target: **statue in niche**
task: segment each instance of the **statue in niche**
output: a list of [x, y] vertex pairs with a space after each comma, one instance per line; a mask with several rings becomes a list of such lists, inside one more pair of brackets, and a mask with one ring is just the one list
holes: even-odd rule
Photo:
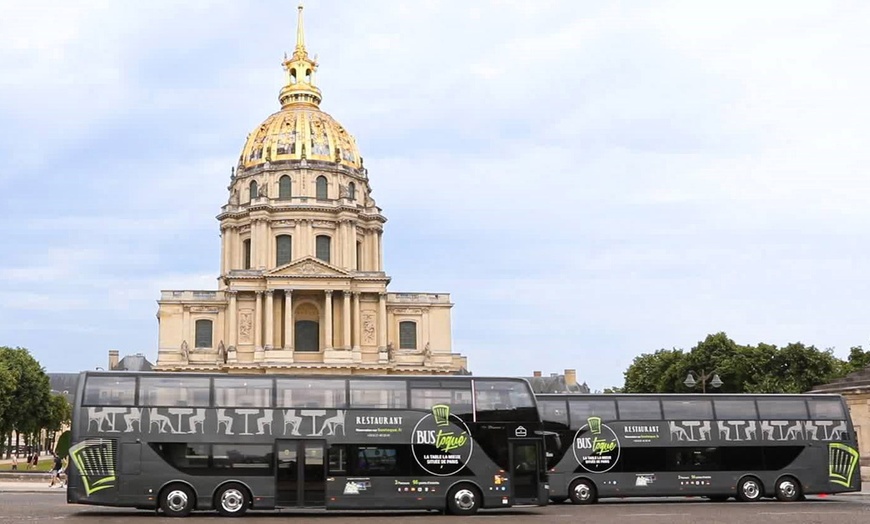
[[339, 198], [349, 198], [349, 190], [347, 185], [341, 185], [340, 183], [339, 188]]
[[268, 198], [268, 181], [261, 181], [258, 185], [258, 197], [263, 198]]
[[226, 363], [227, 358], [226, 355], [226, 349], [222, 340], [221, 341], [218, 346], [217, 351], [218, 361], [222, 361], [222, 362]]
[[180, 350], [181, 355], [183, 360], [187, 361], [189, 357], [189, 348], [188, 344], [186, 340], [184, 340], [181, 345]]
[[231, 192], [229, 200], [229, 204], [234, 205], [238, 205], [239, 203], [238, 189], [233, 189]]
[[424, 359], [424, 363], [428, 364], [431, 361], [432, 355], [429, 341], [425, 345], [423, 352]]
[[393, 360], [394, 347], [392, 342], [389, 342], [386, 347], [387, 358], [389, 362]]

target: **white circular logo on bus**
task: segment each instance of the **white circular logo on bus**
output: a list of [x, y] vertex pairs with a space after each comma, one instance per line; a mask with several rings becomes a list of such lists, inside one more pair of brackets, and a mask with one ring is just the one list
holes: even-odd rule
[[470, 460], [473, 449], [473, 442], [468, 428], [459, 416], [451, 414], [449, 405], [433, 405], [432, 412], [420, 419], [413, 429], [411, 442], [413, 455], [419, 466], [428, 473], [437, 476], [448, 476], [453, 475], [464, 469]]
[[572, 446], [575, 458], [582, 468], [592, 473], [604, 473], [613, 468], [619, 460], [620, 452], [619, 440], [615, 432], [607, 425], [601, 423], [600, 417], [589, 417], [586, 424], [576, 432]]

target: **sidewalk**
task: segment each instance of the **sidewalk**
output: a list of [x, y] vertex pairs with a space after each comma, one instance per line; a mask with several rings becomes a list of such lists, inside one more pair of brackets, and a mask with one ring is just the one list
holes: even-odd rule
[[53, 493], [66, 494], [66, 488], [57, 487], [49, 488], [50, 479], [46, 479], [22, 480], [17, 481], [13, 480], [0, 480], [0, 493]]

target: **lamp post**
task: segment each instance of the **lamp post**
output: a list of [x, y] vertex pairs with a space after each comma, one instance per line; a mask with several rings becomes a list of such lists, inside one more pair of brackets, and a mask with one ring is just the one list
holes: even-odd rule
[[[715, 388], [720, 388], [723, 384], [723, 382], [715, 371], [706, 374], [702, 368], [700, 375], [693, 370], [690, 370], [684, 382], [685, 385], [690, 388], [694, 388], [698, 384], [700, 384], [702, 388], [702, 393], [706, 393], [706, 384], [709, 379], [710, 381], [710, 385]], [[694, 379], [696, 374], [698, 375], [698, 380]]]

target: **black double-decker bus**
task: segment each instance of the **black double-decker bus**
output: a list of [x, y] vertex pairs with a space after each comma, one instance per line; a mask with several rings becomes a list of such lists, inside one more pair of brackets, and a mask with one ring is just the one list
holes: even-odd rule
[[197, 374], [175, 373], [85, 372], [80, 377], [73, 418], [71, 461], [67, 498], [70, 503], [157, 509], [170, 516], [185, 516], [196, 510], [216, 510], [223, 516], [239, 516], [250, 510], [280, 508], [373, 509], [433, 509], [471, 515], [481, 508], [547, 504], [547, 491], [541, 423], [534, 395], [526, 380], [506, 378], [448, 377], [366, 377]]
[[733, 497], [745, 503], [772, 496], [782, 501], [800, 500], [807, 494], [829, 494], [862, 490], [857, 439], [846, 404], [841, 396], [820, 394], [791, 395], [763, 394], [750, 395], [646, 394], [560, 395], [544, 394], [537, 397], [549, 442], [547, 453], [551, 501], [590, 504], [603, 497], [701, 496], [720, 501]]

